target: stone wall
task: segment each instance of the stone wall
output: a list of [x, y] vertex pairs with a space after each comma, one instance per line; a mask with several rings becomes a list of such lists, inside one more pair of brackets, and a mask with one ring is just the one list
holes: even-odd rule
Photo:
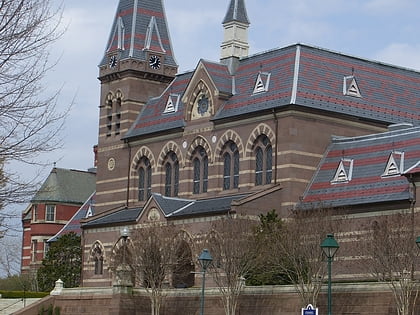
[[[150, 301], [144, 290], [134, 289], [132, 295], [120, 294], [113, 293], [112, 288], [78, 288], [76, 289], [63, 289], [60, 295], [54, 296], [54, 306], [60, 307], [62, 315], [72, 314], [99, 315], [150, 315]], [[386, 283], [350, 283], [348, 284], [333, 284], [333, 314], [342, 315], [397, 315], [392, 293]], [[292, 286], [265, 286], [263, 287], [246, 287], [240, 299], [236, 315], [294, 315], [299, 314], [302, 306], [299, 297]], [[176, 289], [164, 291], [166, 296], [161, 309], [161, 315], [199, 315], [201, 288], [191, 288], [189, 289]], [[223, 306], [217, 289], [207, 289], [205, 299], [205, 315], [224, 315]], [[326, 288], [323, 288], [318, 301], [319, 314], [326, 314], [327, 308]], [[17, 315], [27, 315], [38, 314], [28, 306], [25, 310], [15, 313]], [[420, 307], [418, 307], [415, 314], [420, 314]]]

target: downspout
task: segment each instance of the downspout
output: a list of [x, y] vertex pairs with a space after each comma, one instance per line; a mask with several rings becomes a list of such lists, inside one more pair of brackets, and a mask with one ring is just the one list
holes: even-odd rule
[[130, 169], [131, 161], [132, 149], [130, 145], [128, 140], [125, 140], [126, 143], [128, 148], [129, 153], [128, 151], [127, 174], [127, 186], [126, 197], [126, 201], [125, 205], [127, 209], [129, 204], [130, 186]]
[[[417, 196], [416, 190], [416, 186], [415, 181], [413, 178], [412, 174], [408, 174], [410, 175], [406, 177], [411, 185], [410, 200], [411, 221], [411, 238], [413, 243], [416, 238], [414, 234], [415, 230], [415, 214], [416, 194]], [[415, 273], [414, 262], [415, 256], [413, 252], [411, 271], [411, 280], [415, 281], [414, 280], [414, 271]], [[416, 249], [413, 250], [417, 250], [417, 247]]]
[[272, 109], [273, 117], [274, 117], [275, 129], [275, 158], [274, 162], [275, 166], [274, 173], [274, 184], [277, 184], [277, 177], [278, 163], [277, 165], [278, 157], [278, 119], [276, 114], [275, 109]]

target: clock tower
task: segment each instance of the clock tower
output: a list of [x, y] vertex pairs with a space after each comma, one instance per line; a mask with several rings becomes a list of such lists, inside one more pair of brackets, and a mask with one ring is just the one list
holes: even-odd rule
[[[128, 160], [130, 155], [128, 146], [121, 140], [143, 109], [148, 99], [160, 95], [174, 78], [177, 72], [177, 65], [174, 57], [163, 4], [163, 0], [119, 0], [118, 6], [102, 60], [99, 65], [99, 78], [101, 85], [100, 110], [98, 144], [97, 202], [96, 213], [123, 206], [126, 193]], [[112, 191], [107, 187], [113, 187]]]

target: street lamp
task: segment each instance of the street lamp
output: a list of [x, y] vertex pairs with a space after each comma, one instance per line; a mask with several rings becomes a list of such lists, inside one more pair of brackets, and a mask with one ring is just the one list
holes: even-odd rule
[[127, 239], [129, 235], [129, 229], [126, 227], [124, 227], [121, 231], [121, 235], [123, 239], [124, 242], [123, 243], [124, 248], [123, 249], [123, 259], [122, 263], [125, 264], [126, 262], [126, 253]]
[[332, 314], [331, 309], [331, 266], [333, 258], [335, 254], [339, 248], [339, 244], [337, 242], [334, 238], [333, 234], [327, 234], [327, 237], [322, 241], [321, 245], [320, 245], [322, 249], [328, 260], [328, 313], [326, 314], [330, 315]]
[[207, 269], [210, 265], [211, 264], [213, 259], [207, 249], [204, 249], [201, 253], [198, 259], [202, 269], [202, 276], [203, 274], [202, 285], [201, 299], [200, 310], [200, 315], [204, 315], [204, 299], [205, 279], [205, 274]]
[[416, 244], [419, 249], [420, 249], [420, 236], [418, 236], [416, 240]]

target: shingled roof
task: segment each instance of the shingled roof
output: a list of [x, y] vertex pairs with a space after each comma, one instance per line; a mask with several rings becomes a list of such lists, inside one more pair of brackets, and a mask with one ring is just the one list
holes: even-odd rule
[[[231, 208], [231, 205], [234, 200], [239, 200], [249, 196], [249, 194], [245, 194], [226, 196], [200, 200], [167, 197], [157, 193], [153, 193], [151, 197], [155, 202], [166, 218], [180, 218], [190, 216], [198, 216], [219, 214], [228, 212]], [[119, 210], [97, 218], [93, 218], [87, 222], [83, 224], [83, 227], [90, 227], [107, 225], [112, 224], [117, 224], [132, 223], [139, 219], [144, 208], [140, 207], [134, 208], [124, 208]]]
[[407, 179], [404, 175], [407, 171], [412, 172], [417, 169], [420, 161], [420, 127], [397, 130], [373, 135], [350, 138], [334, 138], [304, 195], [302, 201], [297, 208], [306, 208], [321, 204], [330, 207], [352, 206], [356, 205], [407, 200], [410, 198], [409, 184]]
[[82, 204], [86, 201], [95, 189], [96, 181], [96, 174], [91, 172], [58, 168], [53, 168], [48, 177], [42, 185], [31, 201], [31, 203], [44, 203], [48, 202], [53, 203], [59, 203]]
[[120, 60], [131, 58], [143, 61], [147, 60], [146, 59], [147, 50], [160, 53], [165, 54], [164, 64], [176, 66], [176, 62], [174, 58], [169, 32], [162, 0], [144, 0], [140, 1], [126, 0], [120, 0], [119, 3], [103, 59], [100, 63], [100, 67], [108, 64], [107, 53], [118, 52]]
[[227, 13], [222, 23], [223, 24], [225, 24], [233, 21], [237, 21], [249, 25], [250, 23], [247, 13], [244, 0], [231, 0], [230, 4], [229, 5]]
[[95, 213], [95, 191], [78, 210], [73, 216], [58, 233], [49, 239], [48, 242], [53, 242], [57, 240], [61, 236], [65, 234], [72, 233], [72, 232], [78, 235], [81, 235], [81, 220], [93, 216]]
[[[420, 125], [420, 72], [360, 58], [306, 45], [297, 44], [269, 51], [241, 59], [235, 75], [230, 75], [227, 66], [221, 63], [202, 61], [198, 65], [203, 66], [217, 88], [220, 95], [224, 95], [220, 108], [211, 119], [215, 122], [243, 115], [254, 115], [259, 112], [271, 110], [285, 110], [291, 107], [322, 111], [369, 121], [373, 121], [384, 124], [410, 123], [416, 126]], [[170, 86], [160, 97], [150, 100], [146, 107], [125, 137], [142, 136], [185, 126], [185, 104], [181, 101], [194, 72], [188, 72], [177, 76]], [[164, 113], [170, 94], [178, 95], [177, 110], [168, 114]], [[199, 66], [195, 71], [201, 71]]]

